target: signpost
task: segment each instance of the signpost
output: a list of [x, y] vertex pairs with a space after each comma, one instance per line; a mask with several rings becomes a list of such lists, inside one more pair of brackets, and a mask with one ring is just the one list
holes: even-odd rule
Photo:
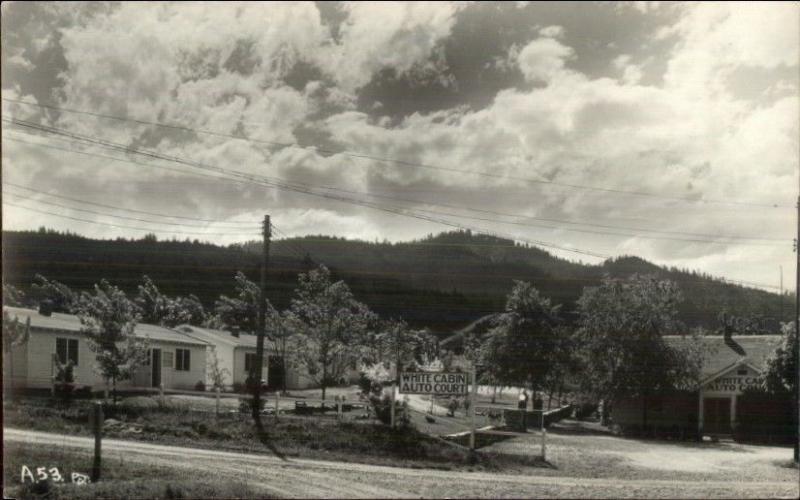
[[433, 400], [434, 396], [469, 396], [470, 400], [469, 414], [470, 422], [470, 449], [475, 450], [475, 398], [477, 391], [475, 372], [474, 367], [469, 373], [457, 372], [401, 372], [400, 377], [400, 383], [399, 392], [406, 395], [411, 394], [431, 395], [431, 406], [433, 409]]
[[400, 388], [399, 392], [405, 394], [419, 394], [443, 396], [448, 395], [466, 395], [468, 392], [468, 373], [453, 372], [449, 373], [443, 372], [403, 372], [400, 376]]

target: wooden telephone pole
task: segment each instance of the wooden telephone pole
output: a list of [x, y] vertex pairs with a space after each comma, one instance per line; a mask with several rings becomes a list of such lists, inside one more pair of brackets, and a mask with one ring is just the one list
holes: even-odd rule
[[263, 429], [260, 414], [263, 371], [264, 349], [264, 340], [266, 333], [266, 288], [267, 272], [269, 261], [269, 251], [271, 232], [270, 216], [265, 214], [263, 225], [263, 253], [260, 274], [260, 287], [258, 317], [258, 323], [256, 354], [255, 389], [253, 402], [252, 415], [257, 428], [260, 432]]
[[797, 433], [794, 444], [794, 462], [800, 462], [800, 196], [798, 196], [797, 209], [798, 209], [797, 232], [797, 238], [795, 242], [796, 268], [795, 307], [794, 323], [796, 340], [794, 344], [797, 350], [793, 353], [798, 371], [795, 375], [795, 411], [797, 415], [797, 421], [795, 424], [797, 427]]

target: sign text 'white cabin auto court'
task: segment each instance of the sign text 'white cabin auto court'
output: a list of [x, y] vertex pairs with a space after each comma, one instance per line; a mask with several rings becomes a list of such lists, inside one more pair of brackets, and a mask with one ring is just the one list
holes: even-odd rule
[[403, 372], [400, 377], [400, 392], [406, 394], [430, 394], [443, 395], [466, 394], [468, 391], [468, 374], [464, 373], [442, 373], [420, 372]]

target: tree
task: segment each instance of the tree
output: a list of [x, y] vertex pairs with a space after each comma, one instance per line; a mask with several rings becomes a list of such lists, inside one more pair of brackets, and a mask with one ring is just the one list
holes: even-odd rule
[[[798, 359], [800, 355], [800, 344], [798, 340], [797, 329], [795, 323], [783, 323], [782, 328], [782, 338], [780, 344], [767, 360], [766, 368], [762, 375], [763, 384], [769, 392], [785, 395], [790, 393], [794, 399], [793, 410], [794, 423], [793, 427], [796, 433], [798, 429], [798, 386]], [[800, 436], [795, 435], [794, 444], [794, 458], [796, 462], [800, 460]]]
[[285, 394], [287, 390], [287, 375], [291, 365], [291, 361], [288, 354], [289, 340], [293, 332], [293, 317], [290, 311], [279, 312], [273, 307], [271, 303], [267, 302], [267, 308], [266, 321], [270, 332], [275, 342], [277, 354], [282, 364], [282, 376], [281, 391]]
[[28, 317], [24, 326], [20, 323], [18, 318], [16, 316], [12, 319], [8, 311], [4, 310], [3, 313], [3, 327], [2, 331], [3, 341], [3, 350], [4, 354], [11, 352], [12, 348], [16, 346], [21, 345], [28, 341], [30, 332], [30, 317]]
[[230, 297], [223, 295], [215, 302], [215, 311], [219, 318], [228, 328], [237, 327], [242, 331], [252, 333], [256, 332], [258, 325], [258, 308], [260, 293], [260, 287], [248, 279], [240, 270], [234, 277], [235, 283], [236, 297]]
[[96, 371], [113, 387], [113, 396], [115, 405], [117, 400], [116, 387], [117, 381], [127, 380], [131, 377], [136, 367], [145, 362], [147, 355], [147, 340], [137, 338], [134, 331], [139, 318], [138, 308], [126, 296], [120, 289], [103, 280], [96, 286], [94, 296], [87, 293], [82, 294], [78, 309], [78, 316], [82, 325], [81, 330], [87, 337], [89, 346], [96, 356]]
[[143, 285], [138, 285], [138, 295], [134, 300], [141, 312], [141, 316], [140, 320], [144, 323], [153, 324], [161, 324], [164, 318], [167, 316], [169, 308], [169, 302], [168, 298], [161, 294], [154, 282], [146, 275], [143, 278]]
[[230, 371], [226, 368], [220, 366], [220, 361], [217, 355], [216, 350], [212, 349], [210, 357], [208, 359], [208, 372], [212, 382], [214, 390], [218, 388], [221, 390], [225, 388], [225, 380], [227, 376], [230, 376]]
[[494, 377], [503, 384], [512, 385], [525, 385], [536, 391], [542, 388], [547, 377], [553, 368], [553, 357], [563, 339], [563, 331], [559, 326], [561, 321], [559, 317], [560, 306], [553, 306], [548, 298], [543, 297], [531, 283], [515, 280], [515, 284], [508, 296], [504, 313], [500, 314], [495, 321], [495, 325], [487, 334], [481, 352], [481, 365], [490, 367]]
[[342, 281], [332, 282], [330, 272], [323, 264], [316, 269], [299, 275], [299, 284], [291, 304], [292, 321], [297, 331], [290, 337], [290, 349], [295, 362], [306, 369], [312, 380], [321, 386], [324, 401], [327, 387], [337, 382], [356, 361], [363, 351], [364, 338], [370, 325], [374, 323], [376, 316], [362, 303], [357, 301], [346, 284]]
[[49, 302], [53, 312], [60, 312], [74, 314], [80, 297], [68, 287], [62, 283], [55, 281], [51, 281], [39, 274], [36, 274], [31, 289], [31, 294], [34, 299], [39, 302], [45, 301]]
[[206, 321], [206, 315], [202, 304], [197, 296], [191, 294], [187, 297], [179, 296], [169, 301], [168, 312], [163, 324], [170, 327], [176, 326], [182, 324], [189, 324], [195, 326], [200, 326]]
[[138, 287], [139, 291], [135, 301], [142, 314], [141, 320], [143, 323], [158, 324], [163, 326], [172, 327], [182, 324], [190, 324], [199, 327], [205, 320], [205, 313], [202, 305], [197, 297], [193, 295], [186, 297], [177, 297], [173, 299], [162, 294], [152, 280], [146, 274], [143, 278], [144, 283]]
[[4, 310], [3, 315], [2, 335], [4, 360], [3, 367], [4, 371], [4, 380], [13, 381], [13, 360], [12, 351], [14, 347], [21, 345], [27, 342], [30, 336], [30, 317], [28, 317], [24, 326], [19, 321], [18, 317], [11, 318], [10, 314]]
[[436, 350], [436, 338], [425, 330], [412, 330], [403, 319], [391, 319], [385, 321], [381, 321], [375, 331], [368, 335], [365, 355], [366, 361], [373, 363], [379, 362], [389, 366], [395, 365], [397, 374], [409, 365], [420, 363], [434, 355]]
[[583, 384], [586, 391], [605, 401], [604, 418], [608, 413], [609, 404], [623, 397], [639, 397], [643, 401], [642, 410], [643, 425], [647, 425], [647, 399], [652, 394], [666, 390], [694, 388], [698, 382], [703, 354], [697, 342], [689, 342], [685, 348], [672, 348], [662, 336], [677, 333], [683, 329], [677, 318], [677, 307], [682, 295], [673, 281], [660, 280], [653, 276], [633, 275], [626, 281], [604, 278], [600, 286], [585, 289], [578, 303], [579, 316], [577, 338], [581, 349]]
[[2, 296], [3, 304], [7, 306], [18, 307], [25, 307], [25, 294], [19, 289], [10, 284], [3, 283], [3, 287]]

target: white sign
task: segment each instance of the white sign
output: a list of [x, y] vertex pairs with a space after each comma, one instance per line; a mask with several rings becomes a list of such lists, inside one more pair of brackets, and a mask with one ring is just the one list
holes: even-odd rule
[[405, 394], [424, 394], [447, 395], [466, 395], [468, 392], [468, 373], [446, 373], [416, 372], [402, 372], [400, 376], [400, 385], [399, 392]]

